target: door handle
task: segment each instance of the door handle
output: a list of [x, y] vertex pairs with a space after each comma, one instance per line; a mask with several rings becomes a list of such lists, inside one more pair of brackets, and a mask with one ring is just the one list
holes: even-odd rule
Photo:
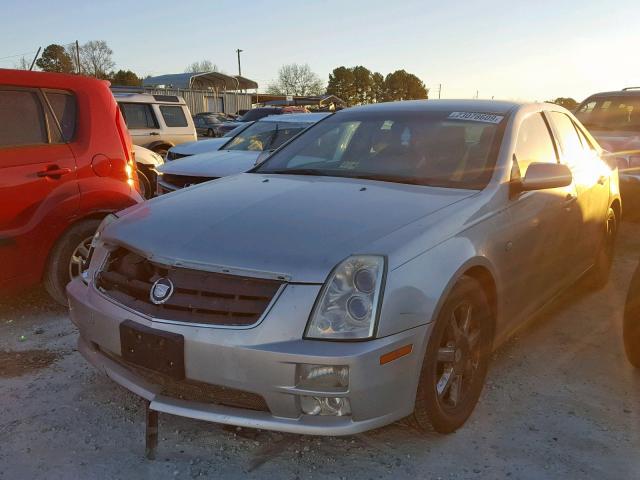
[[58, 177], [58, 178], [71, 172], [71, 168], [61, 168], [57, 166], [51, 166], [45, 170], [37, 172], [37, 177]]
[[161, 135], [157, 132], [151, 132], [150, 135], [154, 136], [158, 136]]

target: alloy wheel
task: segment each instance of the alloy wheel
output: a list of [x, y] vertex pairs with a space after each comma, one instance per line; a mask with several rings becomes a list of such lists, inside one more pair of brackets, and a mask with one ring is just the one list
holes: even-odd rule
[[86, 238], [76, 247], [71, 256], [68, 269], [69, 273], [69, 279], [72, 280], [77, 277], [81, 275], [86, 260], [87, 260], [93, 236], [91, 236]]
[[478, 372], [482, 355], [481, 344], [482, 328], [472, 304], [463, 300], [452, 312], [447, 325], [443, 333], [437, 355], [437, 366], [434, 380], [439, 402], [444, 410], [455, 410], [463, 404], [473, 384]]

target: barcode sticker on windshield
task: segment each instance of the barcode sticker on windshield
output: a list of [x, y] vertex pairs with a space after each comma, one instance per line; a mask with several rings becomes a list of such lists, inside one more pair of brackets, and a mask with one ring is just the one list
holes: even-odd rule
[[491, 123], [496, 124], [501, 122], [504, 117], [499, 115], [483, 113], [473, 112], [453, 112], [449, 115], [448, 119], [460, 120], [475, 121], [480, 122]]

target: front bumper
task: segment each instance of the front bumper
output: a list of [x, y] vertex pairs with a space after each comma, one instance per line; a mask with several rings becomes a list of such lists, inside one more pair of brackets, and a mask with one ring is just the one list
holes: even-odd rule
[[[210, 328], [160, 322], [134, 312], [108, 299], [92, 286], [87, 287], [79, 278], [68, 286], [71, 319], [80, 329], [79, 350], [86, 359], [120, 385], [151, 402], [150, 409], [186, 417], [239, 426], [302, 434], [327, 435], [350, 435], [385, 425], [409, 415], [413, 410], [420, 368], [430, 325], [424, 325], [384, 338], [362, 342], [333, 342], [306, 340], [300, 338], [320, 285], [288, 285], [260, 323], [251, 329]], [[127, 319], [149, 327], [181, 334], [184, 338], [186, 376], [188, 380], [244, 391], [261, 396], [268, 407], [268, 411], [259, 411], [180, 399], [163, 395], [160, 386], [152, 383], [116, 360], [121, 355], [119, 324]], [[345, 365], [349, 366], [349, 385], [347, 391], [339, 393], [304, 389], [296, 386], [296, 368], [298, 364]], [[349, 398], [352, 413], [348, 416], [316, 416], [302, 414], [299, 398], [304, 395], [317, 396], [340, 396]], [[407, 344], [413, 344], [412, 353], [380, 366], [380, 357]]]

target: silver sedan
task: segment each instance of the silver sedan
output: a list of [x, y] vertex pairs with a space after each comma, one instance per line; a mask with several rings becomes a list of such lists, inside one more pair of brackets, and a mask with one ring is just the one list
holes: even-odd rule
[[462, 426], [472, 412], [482, 390], [491, 351], [560, 292], [586, 274], [596, 288], [607, 282], [621, 209], [617, 173], [602, 160], [600, 147], [571, 113], [556, 105], [485, 101], [428, 101], [380, 104], [344, 110], [314, 125], [249, 173], [230, 176], [149, 201], [105, 219], [93, 240], [89, 268], [68, 286], [72, 320], [80, 330], [79, 348], [85, 358], [121, 385], [150, 401], [152, 410], [234, 425], [318, 435], [355, 434], [409, 416], [421, 427], [432, 425], [438, 432], [451, 432]]

